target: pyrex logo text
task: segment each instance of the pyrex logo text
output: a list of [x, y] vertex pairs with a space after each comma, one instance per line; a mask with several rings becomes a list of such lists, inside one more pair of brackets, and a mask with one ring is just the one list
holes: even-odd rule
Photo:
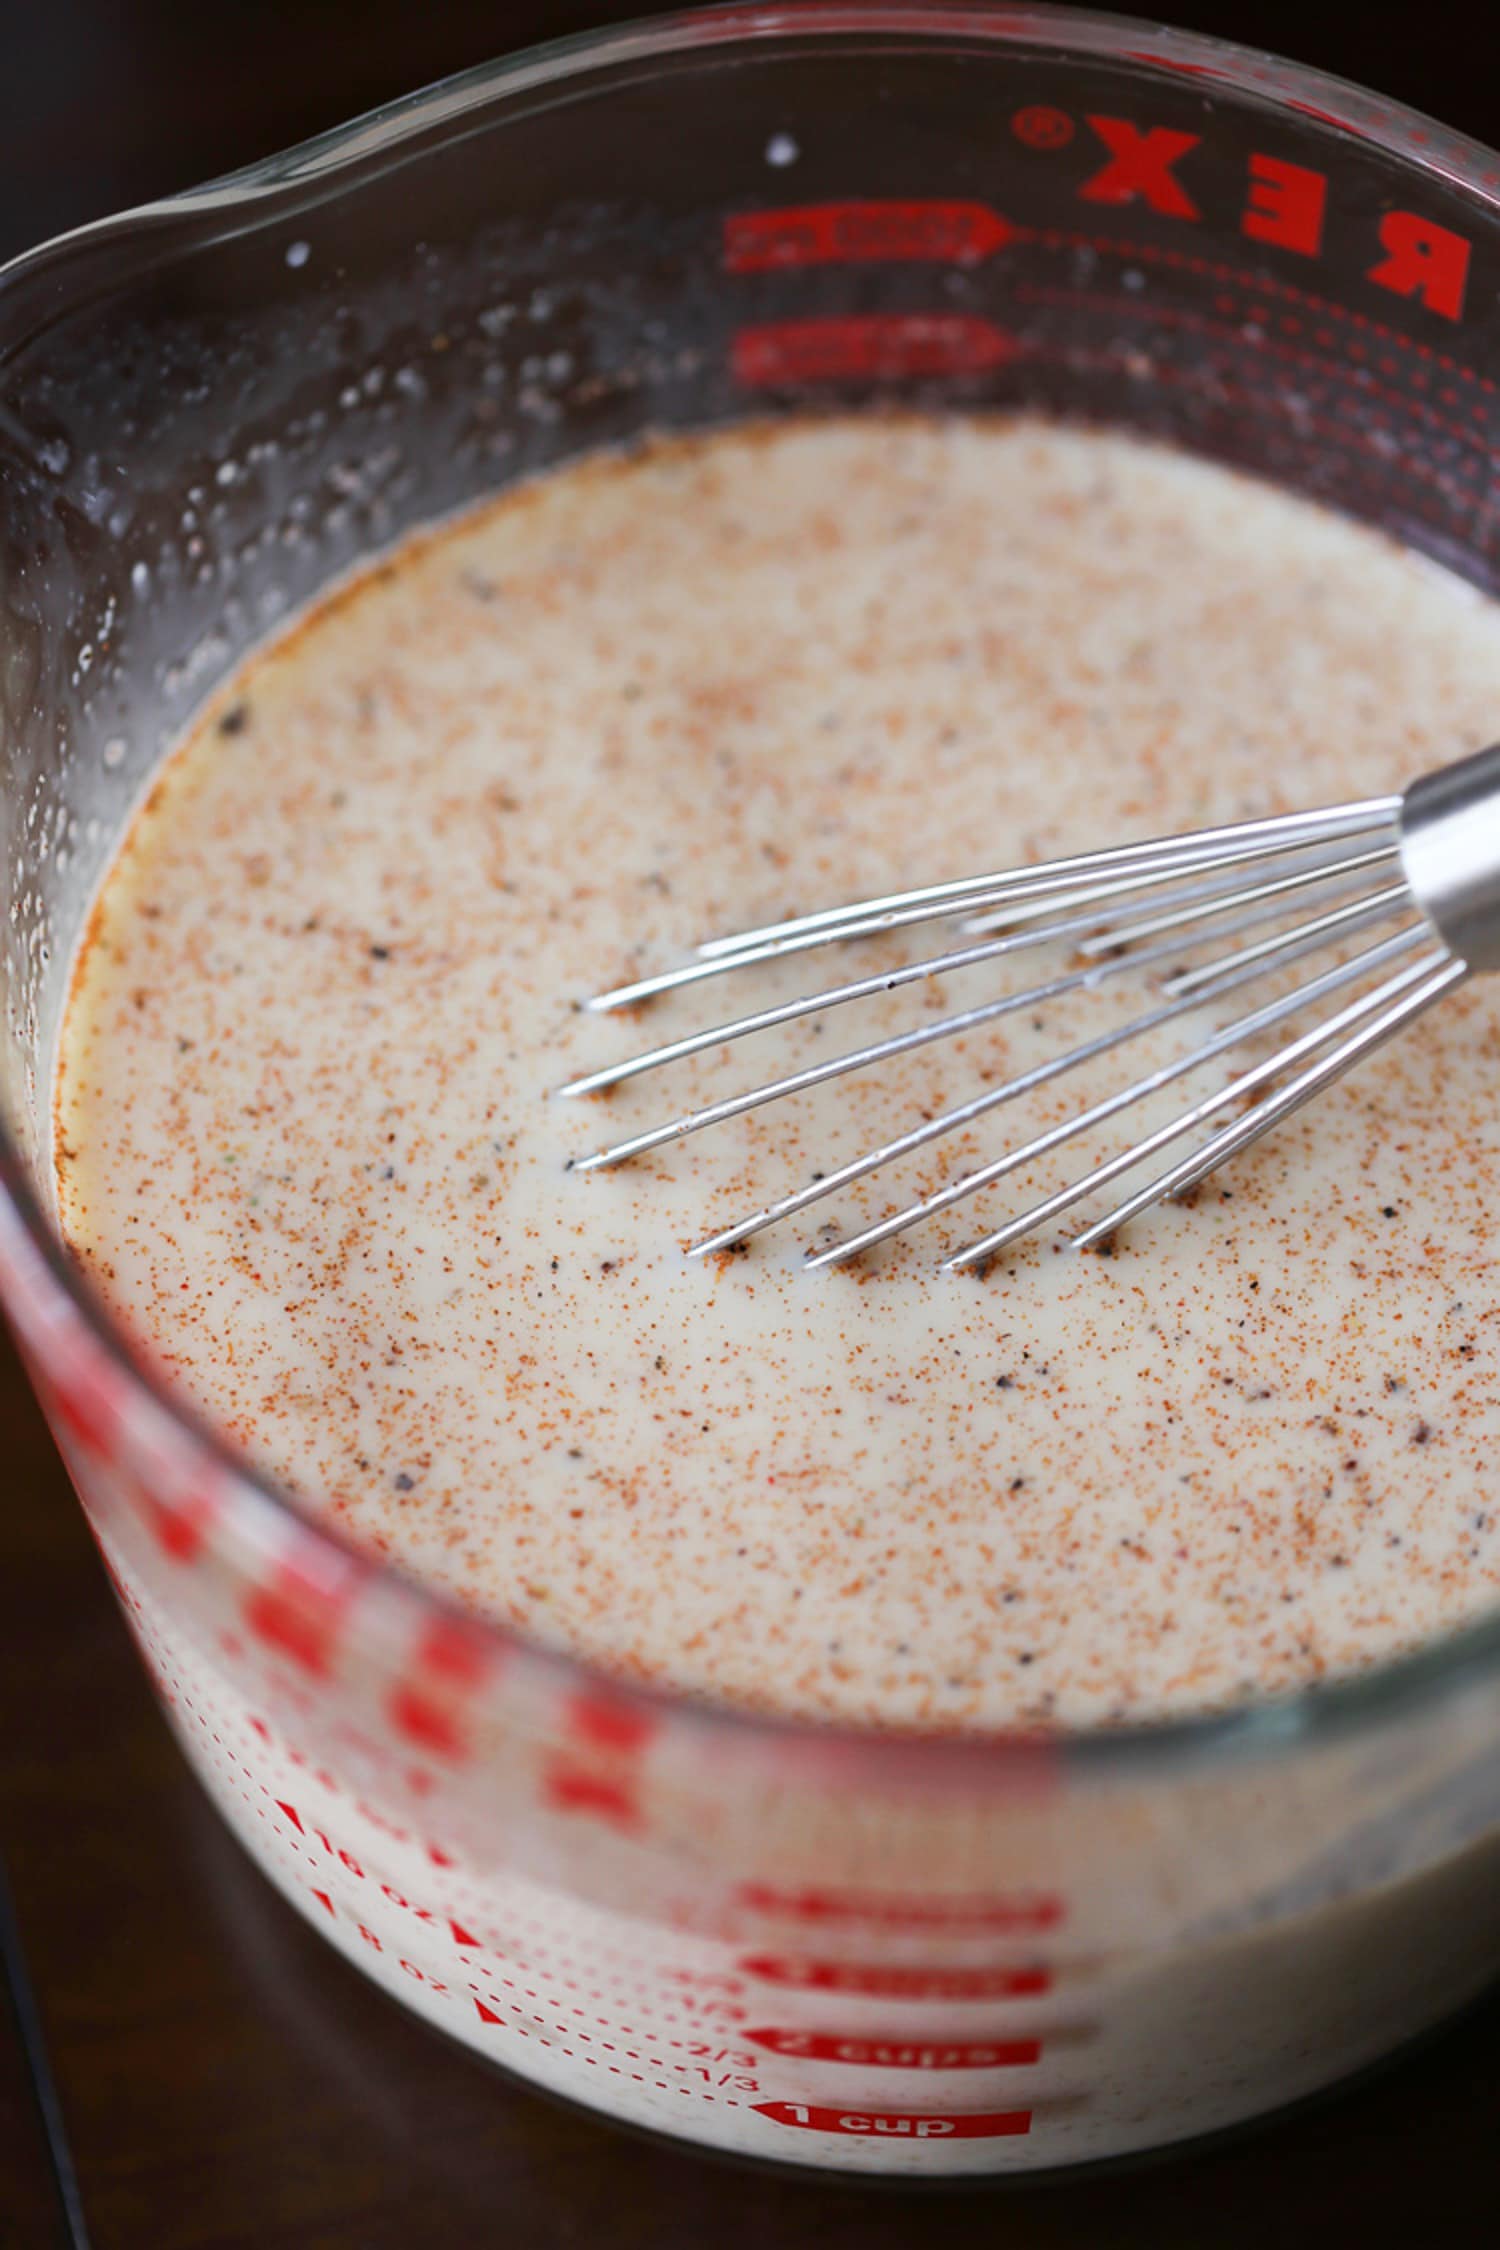
[[[1144, 128], [1124, 118], [1092, 113], [1084, 121], [1105, 152], [1105, 160], [1077, 190], [1084, 201], [1107, 206], [1143, 205], [1159, 216], [1198, 223], [1204, 215], [1191, 189], [1191, 157], [1202, 145], [1201, 135], [1157, 126]], [[1467, 239], [1409, 209], [1392, 209], [1380, 216], [1375, 229], [1375, 256], [1366, 268], [1366, 279], [1398, 295], [1417, 298], [1429, 309], [1453, 321], [1462, 317], [1471, 255]], [[1330, 181], [1325, 173], [1263, 152], [1249, 154], [1239, 229], [1246, 238], [1315, 259], [1322, 253]]]

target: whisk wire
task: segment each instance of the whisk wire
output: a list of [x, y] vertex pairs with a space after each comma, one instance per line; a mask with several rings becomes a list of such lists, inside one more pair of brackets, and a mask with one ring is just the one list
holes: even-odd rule
[[824, 932], [838, 933], [842, 924], [858, 925], [860, 935], [873, 917], [928, 906], [949, 912], [965, 901], [982, 904], [981, 894], [1021, 898], [1067, 887], [1070, 879], [1098, 874], [1117, 879], [1156, 868], [1182, 869], [1295, 850], [1304, 845], [1394, 826], [1402, 806], [1400, 797], [1385, 796], [1320, 810], [1251, 821], [1120, 846], [984, 876], [962, 878], [831, 909], [704, 941], [697, 950], [704, 958], [756, 950], [769, 943]]
[[[1038, 1229], [1224, 1109], [1233, 1106], [1354, 1026], [1364, 1025], [1363, 1035], [1346, 1040], [1325, 1063], [1302, 1075], [1267, 1103], [1265, 1122], [1253, 1124], [1253, 1114], [1225, 1130], [1181, 1168], [1181, 1184], [1199, 1179], [1348, 1067], [1408, 1015], [1419, 1011], [1412, 993], [1404, 1010], [1389, 1006], [1421, 977], [1428, 982], [1417, 986], [1423, 1008], [1464, 973], [1461, 965], [1430, 958], [1412, 964], [1301, 1036], [1287, 1048], [1257, 1064], [1136, 1143], [945, 1261], [945, 1270], [955, 1271], [979, 1264]], [[1172, 1190], [1158, 1181], [1088, 1232], [1095, 1241], [1124, 1224], [1124, 1217], [1160, 1199]]]
[[1423, 776], [1404, 793], [1113, 847], [1041, 864], [944, 882], [784, 919], [703, 943], [691, 961], [602, 993], [590, 1006], [608, 1012], [702, 981], [834, 944], [948, 920], [964, 942], [700, 1029], [571, 1080], [564, 1095], [599, 1093], [649, 1072], [842, 1007], [1053, 944], [1072, 956], [1058, 973], [821, 1059], [703, 1105], [573, 1161], [579, 1171], [609, 1167], [779, 1100], [1132, 974], [1152, 982], [1156, 997], [1126, 1019], [978, 1091], [691, 1245], [694, 1257], [733, 1247], [1013, 1101], [1260, 978], [1281, 974], [1321, 950], [1333, 964], [1197, 1039], [1192, 1046], [877, 1222], [807, 1254], [810, 1269], [840, 1264], [991, 1186], [1350, 986], [1365, 987], [1306, 1030], [945, 1260], [946, 1271], [979, 1267], [1207, 1125], [1208, 1140], [1135, 1186], [1073, 1238], [1079, 1247], [1101, 1242], [1154, 1202], [1185, 1193], [1292, 1114], [1477, 970], [1500, 968], [1500, 746]]
[[[1414, 925], [1222, 1028], [1191, 1049], [1025, 1143], [855, 1235], [831, 1245], [807, 1261], [811, 1268], [840, 1264], [977, 1193], [1197, 1069], [1218, 1055], [1244, 1043], [1344, 986], [1374, 972], [1427, 937], [1424, 928]], [[1113, 1045], [1197, 1004], [1197, 1000], [1176, 1002], [1108, 1037]], [[1029, 1091], [1045, 1071], [1053, 1075], [1076, 1060], [1093, 1059], [1088, 1050], [1100, 1048], [1104, 1042], [1093, 1042], [1013, 1084], [1016, 1092]], [[1247, 968], [1214, 988], [1214, 997], [1251, 977]]]

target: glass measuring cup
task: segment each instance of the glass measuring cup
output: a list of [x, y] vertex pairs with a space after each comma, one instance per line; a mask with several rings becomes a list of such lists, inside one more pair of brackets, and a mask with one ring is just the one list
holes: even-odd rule
[[818, 6], [711, 12], [568, 44], [463, 79], [230, 181], [63, 240], [0, 276], [1, 682], [8, 894], [0, 1274], [11, 1316], [154, 1679], [202, 1781], [269, 1876], [366, 1974], [485, 2056], [613, 2116], [773, 2160], [905, 2174], [1038, 2170], [1158, 2145], [1256, 2114], [1370, 2059], [1474, 1992], [1499, 1961], [1500, 1632], [1490, 1626], [1365, 1679], [1225, 1718], [1107, 1735], [922, 1741], [783, 1726], [634, 1692], [465, 1617], [347, 1548], [257, 1482], [133, 1359], [79, 1286], [50, 1229], [46, 1093], [70, 946], [141, 780], [201, 697], [275, 620], [406, 527], [595, 443], [818, 403], [1037, 407], [1149, 430], [1366, 515], [1494, 589], [1496, 160], [1365, 95], [1212, 43], [1059, 11]]

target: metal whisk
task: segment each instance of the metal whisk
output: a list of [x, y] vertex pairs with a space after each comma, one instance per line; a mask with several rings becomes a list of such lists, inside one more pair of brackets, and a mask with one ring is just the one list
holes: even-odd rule
[[[612, 1166], [745, 1112], [1131, 971], [1164, 972], [1145, 1011], [921, 1123], [691, 1246], [694, 1257], [727, 1250], [991, 1111], [1213, 1000], [1327, 948], [1341, 953], [1331, 966], [1208, 1034], [1188, 1051], [902, 1210], [809, 1256], [809, 1267], [837, 1265], [970, 1197], [1221, 1056], [1340, 993], [1354, 995], [1221, 1087], [946, 1259], [948, 1270], [978, 1266], [1226, 1113], [1229, 1119], [1074, 1236], [1078, 1248], [1107, 1241], [1130, 1219], [1164, 1198], [1186, 1194], [1470, 976], [1500, 966], [1500, 746], [1428, 774], [1400, 794], [1107, 849], [1026, 868], [951, 881], [800, 917], [703, 944], [691, 962], [597, 996], [594, 1011], [631, 1008], [679, 988], [821, 947], [956, 918], [964, 942], [899, 967], [838, 984], [688, 1035], [577, 1079], [560, 1090], [568, 1097], [600, 1092], [645, 1072], [824, 1010], [1047, 944], [1068, 947], [1073, 963], [1056, 975], [737, 1093], [574, 1161], [580, 1171]], [[1348, 956], [1343, 942], [1379, 929], [1385, 933]], [[1269, 932], [1224, 952], [1222, 945], [1263, 924]]]

